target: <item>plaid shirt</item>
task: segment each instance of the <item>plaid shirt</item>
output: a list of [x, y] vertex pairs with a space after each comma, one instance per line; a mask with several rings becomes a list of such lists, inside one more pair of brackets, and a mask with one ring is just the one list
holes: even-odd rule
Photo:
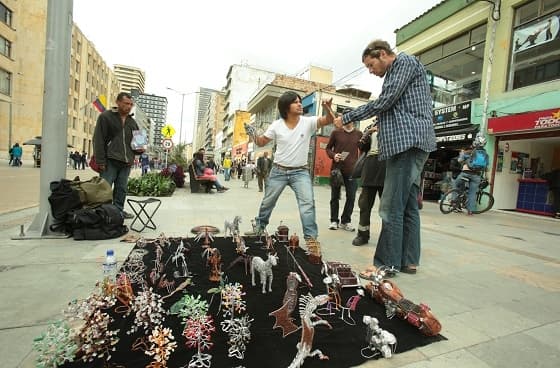
[[427, 152], [436, 150], [435, 133], [433, 123], [432, 100], [425, 70], [422, 64], [414, 57], [401, 52], [387, 70], [379, 98], [355, 109], [348, 113], [343, 115], [343, 123], [361, 121], [377, 115], [379, 123], [379, 130], [378, 137], [380, 153], [380, 159], [384, 160], [415, 147]]

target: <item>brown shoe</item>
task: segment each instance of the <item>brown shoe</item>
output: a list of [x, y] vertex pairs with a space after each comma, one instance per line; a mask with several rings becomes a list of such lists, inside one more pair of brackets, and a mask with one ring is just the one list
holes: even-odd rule
[[417, 272], [417, 267], [413, 265], [408, 265], [410, 266], [405, 266], [401, 268], [400, 272], [403, 273], [412, 274], [416, 274]]

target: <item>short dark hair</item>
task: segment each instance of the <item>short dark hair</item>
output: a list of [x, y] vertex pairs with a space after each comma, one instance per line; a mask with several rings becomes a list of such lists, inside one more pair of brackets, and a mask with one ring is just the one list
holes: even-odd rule
[[124, 92], [120, 92], [117, 96], [116, 100], [119, 101], [120, 101], [124, 98], [126, 97], [127, 98], [132, 99], [132, 97], [130, 93]]
[[300, 96], [296, 93], [292, 91], [287, 91], [281, 95], [278, 101], [278, 108], [280, 115], [283, 119], [286, 119], [288, 114], [289, 109], [291, 104], [299, 99], [300, 102], [302, 100]]
[[388, 42], [383, 40], [377, 39], [369, 43], [367, 47], [364, 50], [362, 54], [362, 63], [367, 56], [375, 58], [379, 58], [381, 50], [385, 51], [388, 55], [394, 55], [394, 53]]

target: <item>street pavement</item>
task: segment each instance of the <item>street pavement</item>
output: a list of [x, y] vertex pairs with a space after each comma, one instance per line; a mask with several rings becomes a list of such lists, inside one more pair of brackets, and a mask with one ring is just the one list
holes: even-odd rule
[[[560, 220], [492, 210], [488, 213], [476, 216], [455, 213], [446, 215], [440, 213], [436, 203], [426, 203], [421, 213], [422, 227], [422, 262], [416, 275], [399, 274], [394, 280], [409, 300], [428, 304], [442, 325], [442, 334], [448, 339], [392, 357], [365, 363], [360, 367], [405, 367], [409, 368], [438, 367], [558, 367], [560, 363]], [[51, 321], [56, 320], [69, 301], [87, 296], [102, 273], [101, 266], [106, 248], [113, 248], [119, 261], [123, 262], [133, 245], [116, 239], [100, 241], [75, 241], [71, 239], [18, 239], [21, 227], [27, 228], [38, 211], [39, 169], [9, 168], [0, 161], [0, 367], [35, 367], [32, 339], [39, 335]], [[162, 205], [154, 218], [157, 229], [144, 231], [141, 235], [150, 238], [163, 233], [168, 236], [186, 236], [195, 225], [210, 224], [222, 228], [225, 220], [232, 220], [235, 215], [242, 215], [241, 231], [251, 230], [250, 219], [256, 215], [262, 196], [258, 191], [256, 181], [251, 181], [247, 190], [241, 181], [232, 180], [226, 183], [231, 189], [225, 193], [207, 194], [193, 194], [186, 188], [180, 188], [170, 197], [162, 197]], [[372, 243], [359, 247], [350, 245], [355, 233], [328, 230], [330, 187], [314, 186], [323, 259], [350, 263], [357, 272], [371, 264], [380, 225], [376, 204], [372, 216]], [[287, 187], [273, 212], [269, 231], [282, 223], [301, 236], [302, 232], [294, 193]], [[80, 171], [68, 170], [67, 177], [78, 175], [85, 180], [95, 174], [90, 170]], [[351, 219], [357, 226], [358, 210], [357, 205]]]

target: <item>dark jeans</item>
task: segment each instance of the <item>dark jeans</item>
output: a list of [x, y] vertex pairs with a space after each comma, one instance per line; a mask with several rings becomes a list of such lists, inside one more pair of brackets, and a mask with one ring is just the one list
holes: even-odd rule
[[383, 190], [383, 186], [367, 186], [363, 187], [358, 201], [360, 211], [358, 231], [369, 231], [370, 227], [370, 221], [372, 209], [375, 202], [375, 198], [377, 193], [381, 199]]
[[263, 191], [264, 183], [265, 183], [268, 176], [268, 174], [264, 175], [257, 174], [258, 182], [259, 191]]
[[379, 213], [382, 220], [382, 226], [373, 261], [375, 266], [392, 266], [399, 270], [405, 266], [419, 265], [420, 255], [420, 219], [418, 205], [418, 197], [421, 172], [428, 157], [428, 153], [416, 148], [412, 148], [386, 160], [386, 175], [383, 194], [381, 198]]
[[112, 160], [107, 160], [106, 169], [99, 175], [103, 178], [111, 185], [113, 186], [113, 204], [122, 211], [124, 211], [125, 199], [126, 200], [128, 179], [130, 172], [130, 167], [126, 163]]
[[[346, 194], [346, 198], [344, 208], [342, 214], [340, 218], [340, 222], [344, 224], [351, 222], [351, 216], [354, 208], [355, 196], [357, 188], [357, 182], [349, 176], [343, 176], [344, 180], [344, 185]], [[330, 221], [339, 223], [339, 203], [341, 192], [341, 187], [331, 187], [330, 214]]]

